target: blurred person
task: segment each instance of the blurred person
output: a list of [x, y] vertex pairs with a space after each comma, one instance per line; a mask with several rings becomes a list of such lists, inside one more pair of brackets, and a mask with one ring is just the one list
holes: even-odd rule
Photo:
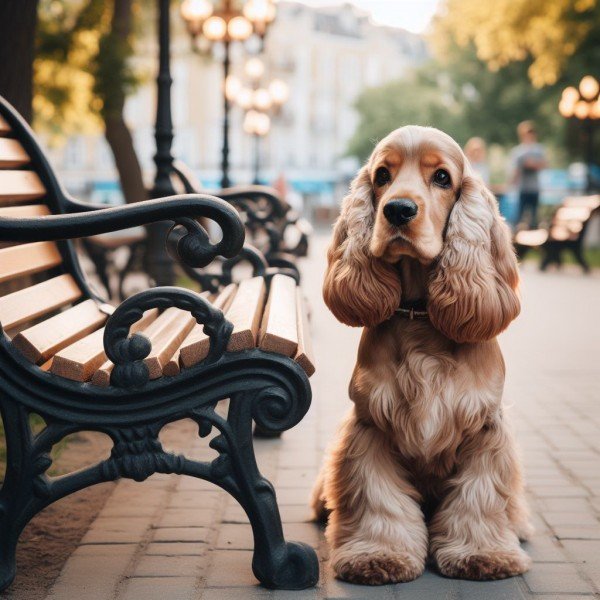
[[485, 141], [480, 137], [472, 137], [466, 142], [464, 149], [464, 153], [469, 160], [473, 168], [480, 176], [485, 184], [489, 187], [490, 181], [490, 169], [487, 160], [487, 147]]
[[513, 149], [510, 156], [511, 182], [516, 186], [519, 196], [519, 203], [517, 219], [517, 223], [522, 223], [525, 212], [528, 212], [528, 224], [530, 228], [538, 228], [537, 216], [540, 192], [539, 173], [542, 169], [546, 168], [548, 164], [544, 147], [538, 141], [536, 130], [533, 121], [523, 121], [518, 125], [517, 130], [520, 144]]

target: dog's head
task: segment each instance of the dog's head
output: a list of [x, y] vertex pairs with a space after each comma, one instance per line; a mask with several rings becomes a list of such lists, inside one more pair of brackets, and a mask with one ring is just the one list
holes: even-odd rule
[[459, 342], [473, 342], [492, 338], [504, 329], [519, 312], [517, 265], [507, 229], [499, 215], [495, 199], [475, 174], [457, 143], [441, 131], [431, 128], [410, 126], [397, 129], [379, 143], [351, 186], [350, 192], [344, 200], [341, 215], [335, 227], [333, 241], [328, 254], [329, 266], [324, 283], [324, 299], [338, 320], [350, 325], [373, 326], [390, 318], [400, 303], [401, 289], [396, 263], [406, 256], [416, 259], [428, 272], [428, 308], [432, 324], [448, 337]]

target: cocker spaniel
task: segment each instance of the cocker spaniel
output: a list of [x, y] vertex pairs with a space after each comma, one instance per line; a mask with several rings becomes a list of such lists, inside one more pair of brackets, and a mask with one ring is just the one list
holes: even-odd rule
[[326, 535], [331, 547], [331, 561], [337, 577], [356, 583], [375, 584], [410, 581], [422, 574], [429, 553], [443, 575], [476, 580], [499, 579], [526, 572], [531, 561], [518, 542], [531, 534], [519, 459], [502, 404], [505, 367], [496, 337], [520, 312], [518, 267], [507, 228], [500, 217], [495, 199], [476, 175], [456, 142], [438, 129], [410, 126], [400, 128], [381, 141], [352, 184], [333, 233], [324, 285], [324, 300], [332, 312], [344, 324], [364, 327], [349, 391], [353, 403], [317, 481], [312, 500], [316, 518], [328, 520]]

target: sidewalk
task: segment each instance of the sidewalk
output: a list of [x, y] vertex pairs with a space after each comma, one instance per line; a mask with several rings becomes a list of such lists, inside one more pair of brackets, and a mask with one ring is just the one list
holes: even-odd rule
[[[488, 584], [445, 579], [430, 570], [414, 583], [372, 588], [349, 585], [333, 579], [326, 562], [327, 551], [321, 530], [308, 521], [308, 495], [324, 450], [349, 402], [346, 392], [360, 332], [338, 324], [325, 308], [320, 293], [327, 235], [317, 233], [312, 240], [311, 259], [303, 264], [304, 289], [311, 301], [313, 337], [318, 369], [312, 380], [314, 405], [302, 423], [279, 440], [260, 440], [255, 445], [261, 471], [275, 484], [287, 539], [307, 542], [318, 549], [323, 562], [319, 588], [300, 592], [269, 591], [258, 587], [251, 571], [252, 534], [241, 509], [233, 499], [206, 482], [175, 476], [152, 476], [144, 485], [122, 480], [62, 571], [47, 600], [221, 600], [266, 598], [307, 600], [328, 598], [417, 599], [571, 599], [600, 597], [600, 393], [599, 389], [600, 333], [600, 277], [571, 274], [541, 274], [527, 264], [523, 284], [524, 312], [501, 340], [507, 365], [506, 401], [511, 407], [525, 461], [528, 486], [537, 534], [527, 549], [535, 561], [532, 570], [523, 577]], [[194, 458], [206, 458], [212, 454], [191, 423], [178, 424], [170, 437], [179, 439], [178, 447]]]

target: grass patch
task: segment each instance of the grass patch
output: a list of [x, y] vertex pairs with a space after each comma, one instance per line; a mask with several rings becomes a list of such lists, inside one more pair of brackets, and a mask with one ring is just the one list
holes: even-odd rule
[[[600, 268], [600, 248], [589, 248], [584, 250], [584, 256], [591, 268]], [[541, 260], [541, 253], [539, 249], [532, 249], [527, 251], [523, 259], [523, 262], [534, 261], [539, 263]], [[579, 265], [572, 253], [569, 250], [561, 252], [561, 258], [564, 264], [572, 264]]]
[[[7, 458], [5, 432], [3, 421], [0, 421], [0, 482], [4, 479]], [[44, 429], [46, 425], [43, 419], [39, 415], [32, 413], [29, 417], [30, 426], [34, 435], [36, 435]], [[66, 440], [62, 440], [53, 446], [51, 453], [51, 457], [54, 463], [67, 445]], [[53, 465], [48, 472], [49, 475], [53, 475], [56, 471]]]

